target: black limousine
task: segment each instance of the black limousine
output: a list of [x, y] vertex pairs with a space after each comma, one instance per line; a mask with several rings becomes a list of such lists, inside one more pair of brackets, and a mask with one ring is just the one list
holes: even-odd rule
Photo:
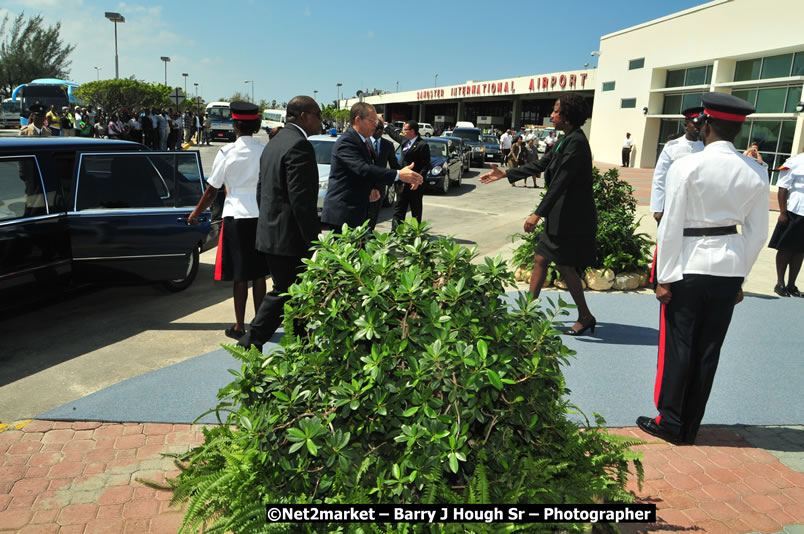
[[81, 281], [106, 283], [157, 282], [174, 291], [182, 290], [192, 283], [198, 271], [199, 251], [209, 241], [210, 217], [205, 215], [198, 226], [187, 226], [187, 218], [203, 194], [204, 180], [198, 151], [154, 152], [137, 143], [75, 137], [0, 138], [0, 293], [23, 285], [68, 277]]

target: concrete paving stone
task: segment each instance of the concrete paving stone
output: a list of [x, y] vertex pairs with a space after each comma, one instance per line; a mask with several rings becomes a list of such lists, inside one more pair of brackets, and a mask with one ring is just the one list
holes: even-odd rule
[[68, 489], [72, 484], [73, 480], [72, 478], [62, 478], [58, 479], [50, 479], [48, 487], [48, 491], [56, 491], [64, 489]]
[[106, 463], [86, 463], [82, 474], [86, 475], [86, 476], [98, 474], [105, 472], [106, 468]]
[[[118, 438], [115, 443], [115, 448], [119, 450], [136, 449], [145, 445], [145, 436], [140, 433], [135, 434], [122, 436]], [[132, 427], [126, 427], [129, 428], [134, 428]]]
[[133, 518], [135, 519], [125, 519], [124, 534], [141, 534], [150, 531], [150, 519]]
[[164, 445], [165, 435], [167, 434], [162, 434], [152, 435], [146, 434], [146, 446]]
[[6, 509], [10, 503], [12, 499], [12, 496], [7, 494], [0, 494], [0, 512]]
[[86, 524], [83, 534], [118, 534], [124, 530], [124, 520], [119, 518], [117, 519], [96, 519], [91, 521]]
[[679, 510], [671, 509], [659, 509], [657, 512], [657, 517], [660, 521], [665, 523], [669, 527], [681, 530], [693, 526], [693, 522], [683, 513]]
[[776, 509], [778, 510], [773, 510], [766, 513], [769, 517], [783, 526], [793, 524], [797, 521], [788, 513], [781, 509]]
[[59, 530], [59, 534], [83, 534], [85, 526], [84, 524], [72, 524], [70, 525], [62, 525]]
[[754, 529], [764, 532], [769, 532], [782, 530], [783, 525], [774, 520], [766, 514], [756, 512], [745, 514], [740, 518]]
[[118, 504], [123, 504], [132, 499], [133, 493], [133, 488], [126, 486], [118, 486], [104, 489], [97, 501], [99, 505]]
[[88, 503], [97, 504], [98, 495], [100, 490], [98, 489], [91, 489], [93, 490], [80, 491], [70, 490], [69, 492], [70, 504], [86, 504]]
[[749, 477], [744, 479], [743, 478], [743, 483], [754, 491], [755, 493], [760, 494], [775, 493], [780, 489], [769, 479], [761, 477]]
[[62, 457], [62, 453], [58, 452], [52, 452], [50, 453], [40, 453], [30, 456], [27, 463], [30, 466], [35, 467], [48, 466], [52, 466], [57, 464], [61, 461]]
[[71, 428], [76, 431], [93, 430], [100, 427], [102, 424], [101, 422], [93, 421], [77, 421], [72, 424]]
[[675, 510], [690, 508], [696, 506], [696, 501], [684, 492], [680, 491], [670, 491], [661, 493], [659, 497], [662, 501], [661, 508], [673, 509], [677, 509]]
[[64, 495], [56, 491], [47, 491], [40, 494], [36, 497], [32, 510], [36, 511], [41, 510], [58, 510], [70, 503], [69, 502], [69, 495]]
[[61, 452], [65, 444], [64, 442], [57, 442], [55, 443], [41, 443], [42, 445], [40, 452], [46, 453], [49, 452]]
[[136, 448], [132, 448], [130, 449], [118, 449], [116, 452], [116, 459], [120, 460], [129, 459], [136, 459]]
[[53, 479], [61, 478], [76, 477], [82, 473], [85, 467], [85, 464], [78, 462], [63, 462], [51, 467], [48, 473], [48, 478]]
[[63, 508], [60, 512], [57, 520], [60, 525], [81, 525], [85, 524], [89, 521], [95, 519], [98, 511], [98, 506], [93, 503], [85, 503], [81, 504], [71, 504]]
[[40, 441], [44, 437], [44, 433], [40, 432], [32, 432], [30, 433], [24, 433], [22, 437], [19, 439], [22, 441]]
[[174, 466], [174, 464], [171, 458], [153, 458], [149, 459], [140, 461], [140, 465], [142, 470], [147, 471], [151, 471], [156, 470], [161, 472]]
[[133, 473], [139, 469], [139, 462], [134, 458], [127, 458], [125, 459], [120, 459], [112, 460], [107, 463], [107, 472], [115, 474], [128, 473]]
[[10, 445], [10, 446], [6, 452], [6, 454], [11, 455], [31, 455], [39, 452], [42, 448], [43, 444], [40, 442], [29, 441], [27, 442], [18, 441]]
[[801, 455], [797, 456], [791, 456], [783, 457], [780, 461], [785, 465], [791, 469], [799, 473], [804, 473], [804, 458], [801, 457]]
[[167, 423], [145, 423], [143, 429], [143, 433], [149, 436], [165, 435], [173, 431], [173, 424]]
[[61, 429], [56, 429], [46, 432], [42, 439], [42, 443], [65, 443], [69, 441], [73, 438], [75, 432], [69, 428], [65, 428]]
[[804, 502], [800, 501], [796, 501], [793, 505], [784, 505], [783, 510], [790, 515], [795, 518], [796, 523], [804, 523]]
[[787, 488], [781, 491], [789, 497], [794, 500], [794, 502], [800, 503], [804, 504], [804, 487], [793, 487], [791, 488]]
[[151, 528], [150, 532], [153, 534], [175, 534], [182, 525], [183, 518], [183, 514], [179, 513], [169, 513], [167, 514], [162, 514], [158, 515], [152, 519], [150, 527]]
[[130, 484], [131, 480], [131, 474], [112, 474], [104, 477], [103, 479], [104, 483], [104, 487], [113, 487], [122, 485], [126, 485]]
[[4, 444], [13, 443], [20, 441], [24, 433], [19, 430], [13, 429], [0, 432], [0, 444]]
[[704, 472], [702, 471], [700, 472], [691, 474], [690, 476], [697, 481], [703, 486], [714, 484], [717, 482]]
[[29, 479], [25, 479], [19, 480], [15, 483], [10, 492], [11, 496], [37, 495], [46, 491], [50, 480], [43, 478], [33, 478]]
[[18, 530], [29, 523], [33, 515], [32, 511], [25, 509], [6, 509], [0, 513], [0, 525], [3, 525], [3, 528], [11, 530]]
[[762, 513], [766, 513], [774, 510], [778, 510], [782, 508], [782, 505], [768, 496], [761, 494], [743, 497], [743, 501], [756, 511]]
[[55, 523], [59, 513], [60, 509], [52, 509], [48, 510], [41, 510], [34, 512], [33, 518], [31, 521], [32, 524], [38, 524]]
[[790, 505], [795, 503], [791, 498], [780, 492], [769, 494], [770, 499], [771, 498], [782, 506]]
[[725, 484], [729, 484], [741, 481], [740, 480], [740, 477], [731, 470], [722, 468], [712, 468], [707, 471], [707, 474], [712, 478], [719, 483]]
[[[143, 500], [152, 499], [155, 497], [156, 489], [140, 485], [139, 485], [134, 487], [133, 500]], [[137, 481], [138, 484], [142, 484], [141, 482]]]
[[97, 516], [97, 519], [122, 519], [122, 510], [123, 504], [100, 504]]
[[75, 433], [73, 439], [74, 440], [93, 440], [94, 431], [93, 429], [77, 430], [73, 429]]
[[5, 457], [4, 466], [9, 466], [26, 465], [30, 459], [30, 455], [9, 455]]
[[724, 521], [733, 519], [737, 517], [737, 513], [734, 509], [724, 502], [718, 501], [699, 502], [699, 507], [703, 510], [713, 519], [720, 521]]
[[22, 496], [14, 496], [9, 504], [8, 503], [7, 509], [18, 508], [22, 508], [31, 509], [34, 503], [35, 499], [35, 495], [24, 495]]
[[126, 436], [130, 435], [143, 434], [143, 424], [133, 424], [135, 423], [130, 424], [126, 423], [128, 424], [124, 424], [122, 436]]
[[732, 489], [729, 486], [717, 483], [703, 485], [701, 488], [704, 492], [711, 496], [712, 500], [723, 501], [738, 498], [738, 494]]
[[681, 510], [683, 514], [687, 516], [689, 519], [695, 523], [709, 519], [709, 515], [702, 509], [698, 506], [697, 506]]
[[108, 438], [116, 438], [122, 436], [123, 426], [107, 424], [97, 428], [93, 432], [93, 437], [97, 442], [101, 439]]
[[52, 421], [38, 420], [34, 420], [21, 428], [21, 431], [25, 433], [35, 433], [46, 432], [52, 429], [55, 423]]
[[740, 498], [728, 500], [722, 501], [730, 507], [736, 512], [736, 516], [738, 517], [746, 513], [750, 513], [755, 510]]
[[62, 527], [56, 523], [47, 523], [49, 524], [28, 525], [21, 529], [18, 534], [61, 534], [62, 530], [61, 529]]
[[53, 425], [53, 429], [56, 430], [67, 429], [71, 429], [72, 425], [72, 422], [68, 421], [54, 421]]
[[12, 465], [10, 466], [0, 466], [0, 483], [5, 482], [15, 482], [20, 479], [24, 477], [26, 470], [26, 465]]
[[165, 437], [165, 443], [168, 445], [184, 445], [193, 443], [194, 437], [194, 433], [190, 432], [170, 432]]
[[115, 459], [116, 453], [115, 449], [111, 448], [102, 448], [100, 449], [96, 448], [85, 453], [84, 459], [86, 462], [97, 463], [105, 463]]
[[87, 476], [82, 475], [75, 478], [70, 489], [75, 492], [88, 491], [96, 491], [106, 486], [106, 477], [97, 475]]
[[124, 504], [122, 514], [123, 518], [128, 519], [149, 519], [157, 515], [159, 508], [159, 502], [151, 498], [149, 499], [140, 499], [132, 500]]

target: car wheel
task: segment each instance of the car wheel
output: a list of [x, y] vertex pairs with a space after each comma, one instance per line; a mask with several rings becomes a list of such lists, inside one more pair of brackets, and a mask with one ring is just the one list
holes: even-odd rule
[[441, 193], [443, 194], [447, 194], [450, 188], [450, 178], [449, 174], [447, 174], [442, 178], [441, 189]]
[[164, 281], [163, 285], [168, 291], [175, 292], [181, 291], [187, 288], [192, 284], [198, 273], [199, 267], [199, 251], [197, 247], [193, 247], [192, 253], [188, 254], [185, 276], [179, 279]]

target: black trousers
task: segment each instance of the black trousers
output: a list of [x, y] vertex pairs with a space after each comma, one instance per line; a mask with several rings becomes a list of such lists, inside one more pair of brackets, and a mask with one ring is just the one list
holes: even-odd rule
[[695, 440], [711, 390], [718, 364], [722, 345], [730, 323], [738, 292], [743, 281], [743, 277], [723, 277], [685, 273], [683, 280], [671, 284], [672, 297], [670, 303], [661, 307], [660, 332], [657, 374], [654, 395], [657, 409], [660, 415], [655, 419], [661, 427], [691, 443]]
[[[394, 205], [392, 227], [394, 229], [405, 220], [408, 207], [410, 208], [412, 216], [417, 219], [418, 223], [422, 221], [423, 205], [423, 194], [424, 184], [420, 185], [416, 190], [412, 190], [409, 185], [405, 184], [401, 192], [398, 192], [396, 201]], [[390, 186], [395, 188], [395, 185]]]
[[622, 166], [627, 167], [629, 167], [630, 161], [630, 157], [631, 149], [629, 148], [623, 148], [622, 151]]
[[[375, 227], [378, 220], [379, 215], [386, 192], [387, 186], [379, 186], [380, 198], [378, 201], [372, 202], [369, 203], [368, 211], [369, 225], [369, 230], [374, 230]], [[393, 185], [390, 187], [394, 187]]]
[[264, 345], [271, 338], [283, 321], [285, 303], [289, 298], [286, 294], [291, 285], [295, 282], [303, 271], [305, 266], [302, 262], [302, 257], [283, 256], [271, 254], [265, 254], [272, 277], [273, 285], [271, 291], [266, 294], [246, 334], [238, 340], [238, 345], [248, 348], [254, 344], [260, 351]]

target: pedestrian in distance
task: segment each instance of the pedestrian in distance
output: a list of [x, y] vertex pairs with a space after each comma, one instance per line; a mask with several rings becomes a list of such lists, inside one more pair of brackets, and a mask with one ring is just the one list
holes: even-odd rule
[[46, 107], [37, 101], [29, 107], [30, 113], [28, 125], [20, 129], [18, 135], [22, 136], [43, 137], [53, 136], [49, 128], [45, 126], [46, 114]]
[[658, 229], [656, 267], [656, 297], [661, 303], [659, 345], [654, 397], [658, 415], [654, 417], [640, 416], [635, 423], [645, 432], [674, 444], [694, 444], [717, 370], [720, 353], [735, 307], [743, 298], [741, 286], [757, 258], [768, 233], [767, 219], [769, 196], [766, 168], [751, 158], [738, 153], [733, 144], [747, 116], [755, 109], [743, 100], [729, 94], [710, 92], [702, 95], [703, 111], [697, 119], [705, 149], [673, 163], [667, 174], [664, 215]]
[[[769, 247], [777, 250], [776, 259], [777, 282], [773, 292], [782, 297], [800, 297], [804, 296], [797, 288], [796, 281], [804, 259], [804, 152], [788, 159], [779, 169], [780, 173], [777, 183], [778, 190], [777, 197], [780, 210], [776, 226], [769, 242]], [[785, 276], [786, 272], [789, 279], [785, 285]]]
[[524, 224], [524, 232], [531, 233], [543, 217], [546, 222], [536, 249], [529, 291], [537, 298], [544, 284], [550, 262], [556, 265], [577, 307], [579, 319], [563, 334], [573, 336], [580, 336], [590, 330], [594, 333], [597, 320], [588, 308], [578, 270], [595, 262], [595, 240], [597, 225], [597, 217], [592, 188], [592, 157], [588, 141], [581, 127], [590, 115], [589, 108], [581, 96], [568, 94], [560, 97], [555, 103], [551, 118], [555, 128], [561, 130], [566, 134], [554, 150], [547, 152], [537, 163], [529, 163], [517, 169], [502, 170], [492, 163], [490, 172], [480, 176], [480, 181], [485, 184], [507, 177], [511, 184], [544, 171], [547, 190], [535, 212], [528, 217]]
[[631, 138], [631, 134], [632, 133], [628, 132], [622, 146], [622, 167], [627, 168], [630, 164], [630, 157], [633, 146], [633, 141]]
[[216, 156], [205, 192], [188, 220], [189, 224], [197, 224], [200, 216], [212, 203], [222, 187], [227, 187], [223, 210], [223, 223], [220, 234], [215, 269], [215, 280], [232, 281], [235, 316], [235, 324], [223, 331], [228, 338], [239, 339], [245, 335], [245, 310], [248, 298], [248, 287], [251, 280], [254, 309], [256, 315], [266, 293], [266, 277], [270, 272], [265, 256], [255, 248], [259, 210], [257, 200], [257, 186], [259, 178], [260, 159], [265, 146], [251, 136], [259, 131], [260, 123], [257, 106], [246, 102], [231, 102], [231, 107], [234, 131], [236, 136], [235, 142], [224, 146]]
[[[383, 121], [379, 119], [371, 141], [376, 155], [375, 160], [376, 165], [382, 167], [389, 167], [398, 171], [401, 167], [396, 157], [393, 144], [388, 139], [383, 139], [384, 126]], [[370, 197], [369, 212], [369, 230], [374, 231], [384, 199], [387, 193], [388, 186], [381, 184], [377, 184]]]
[[319, 134], [321, 130], [321, 109], [314, 99], [308, 96], [296, 96], [288, 103], [285, 127], [267, 144], [261, 155], [257, 197], [259, 212], [256, 235], [256, 249], [264, 254], [272, 275], [273, 287], [265, 296], [247, 333], [239, 339], [238, 345], [247, 348], [254, 346], [260, 351], [282, 322], [288, 289], [304, 270], [303, 260], [311, 257], [310, 245], [317, 239], [320, 230], [317, 212], [318, 184], [318, 170], [314, 149], [307, 136]]

